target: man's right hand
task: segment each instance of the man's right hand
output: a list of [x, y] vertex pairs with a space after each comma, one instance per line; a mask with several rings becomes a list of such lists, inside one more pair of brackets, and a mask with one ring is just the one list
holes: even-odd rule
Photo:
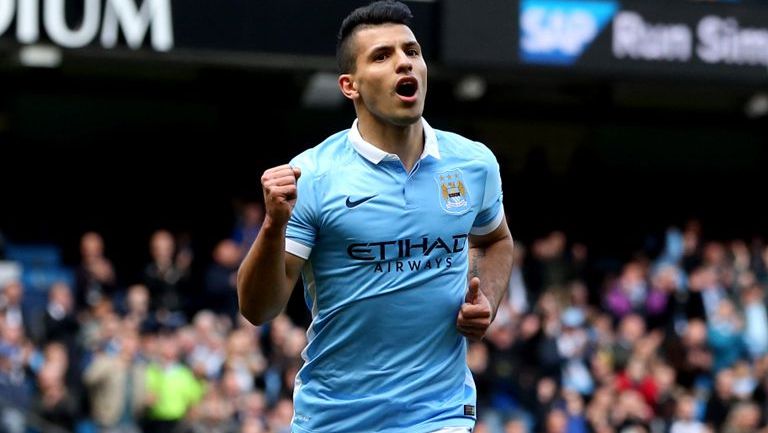
[[287, 223], [289, 219], [297, 198], [297, 187], [296, 183], [301, 174], [301, 170], [297, 167], [292, 167], [287, 164], [271, 168], [265, 171], [261, 178], [264, 195], [266, 211], [266, 219], [279, 227], [284, 227]]

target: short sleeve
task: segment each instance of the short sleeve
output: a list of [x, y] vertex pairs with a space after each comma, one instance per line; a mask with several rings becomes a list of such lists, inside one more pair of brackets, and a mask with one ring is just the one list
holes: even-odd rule
[[317, 220], [318, 213], [316, 208], [317, 198], [315, 189], [316, 185], [309, 164], [298, 157], [290, 162], [291, 167], [298, 167], [302, 170], [302, 174], [297, 183], [297, 200], [288, 223], [286, 231], [286, 252], [307, 260], [314, 246], [318, 229]]
[[486, 161], [486, 168], [487, 172], [482, 202], [480, 210], [474, 222], [470, 233], [474, 235], [484, 235], [490, 233], [497, 228], [502, 222], [504, 217], [503, 204], [502, 206], [503, 197], [499, 165], [495, 158], [489, 150], [487, 150], [489, 156]]

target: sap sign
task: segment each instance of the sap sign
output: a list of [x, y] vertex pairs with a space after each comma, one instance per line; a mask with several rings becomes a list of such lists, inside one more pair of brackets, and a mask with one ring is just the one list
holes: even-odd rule
[[572, 65], [610, 21], [618, 9], [617, 2], [595, 0], [589, 1], [546, 0], [522, 0], [520, 4], [520, 57], [523, 62], [562, 65]]
[[90, 44], [100, 35], [100, 44], [106, 48], [112, 48], [117, 44], [119, 31], [121, 27], [127, 45], [134, 49], [140, 48], [149, 31], [151, 46], [158, 51], [167, 51], [173, 48], [174, 41], [170, 0], [144, 0], [140, 7], [135, 0], [83, 0], [83, 15], [77, 28], [71, 28], [67, 22], [65, 0], [0, 0], [0, 37], [10, 29], [14, 16], [16, 17], [16, 38], [20, 43], [29, 44], [39, 42], [41, 35], [41, 22], [40, 17], [42, 8], [42, 28], [53, 43], [66, 48], [79, 48]]

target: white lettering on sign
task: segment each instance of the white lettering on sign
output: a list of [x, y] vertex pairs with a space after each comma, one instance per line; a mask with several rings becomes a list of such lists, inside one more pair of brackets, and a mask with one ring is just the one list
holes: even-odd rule
[[697, 28], [699, 43], [696, 54], [706, 63], [721, 63], [739, 65], [759, 65], [768, 66], [768, 28], [741, 28], [737, 20], [733, 18], [723, 18], [716, 16], [707, 16], [700, 21]]
[[[129, 47], [133, 49], [139, 49], [149, 32], [150, 45], [157, 51], [170, 51], [174, 44], [172, 14], [170, 0], [144, 0], [139, 7], [134, 0], [84, 0], [83, 16], [77, 28], [70, 28], [66, 21], [65, 6], [66, 0], [0, 0], [0, 36], [6, 33], [10, 27], [15, 13], [16, 23], [16, 37], [22, 44], [30, 44], [38, 42], [41, 34], [40, 23], [40, 10], [42, 5], [42, 26], [45, 33], [55, 44], [68, 48], [79, 48], [90, 44], [97, 39], [101, 27], [100, 41], [103, 47], [112, 48], [117, 45], [118, 37], [121, 30]], [[103, 12], [101, 6], [104, 1]]]
[[[17, 38], [22, 43], [33, 43], [37, 41], [39, 37], [39, 4], [37, 0], [33, 0], [29, 1], [25, 0], [19, 0], [17, 10]], [[14, 1], [12, 0], [0, 0], [1, 1]]]
[[696, 27], [695, 40], [692, 28], [684, 24], [662, 24], [649, 22], [638, 13], [631, 11], [622, 11], [614, 16], [613, 29], [613, 55], [617, 58], [650, 61], [679, 61], [683, 62], [691, 60], [695, 49], [696, 58], [707, 64], [741, 65], [748, 66], [768, 66], [768, 28], [742, 27], [736, 18], [708, 15], [699, 20]]
[[613, 55], [618, 58], [628, 58], [638, 60], [677, 61], [684, 62], [690, 60], [692, 53], [692, 31], [684, 24], [653, 24], [648, 22], [638, 13], [627, 11], [622, 11], [615, 16], [613, 26]]
[[101, 40], [103, 45], [108, 48], [114, 47], [117, 43], [118, 27], [122, 26], [127, 43], [130, 47], [135, 49], [139, 48], [151, 24], [151, 39], [153, 48], [159, 51], [169, 51], [173, 46], [172, 18], [170, 0], [145, 0], [139, 10], [133, 0], [108, 0], [106, 5]]
[[99, 29], [100, 13], [100, 0], [84, 0], [84, 15], [79, 29], [69, 29], [66, 22], [65, 7], [65, 0], [47, 0], [45, 5], [43, 22], [47, 32], [52, 41], [58, 45], [68, 48], [78, 48], [88, 45], [96, 36]]
[[12, 21], [15, 10], [15, 2], [8, 0], [0, 0], [0, 36], [7, 30], [10, 25]]

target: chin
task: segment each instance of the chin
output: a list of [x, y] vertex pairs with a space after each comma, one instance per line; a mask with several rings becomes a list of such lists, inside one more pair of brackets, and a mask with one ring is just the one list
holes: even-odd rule
[[402, 113], [398, 113], [390, 117], [390, 122], [396, 125], [401, 126], [409, 126], [414, 124], [420, 121], [422, 116], [423, 110], [419, 109], [408, 112]]
[[420, 115], [417, 117], [400, 117], [392, 119], [391, 118], [391, 123], [395, 125], [404, 127], [413, 125], [420, 121], [421, 117]]

